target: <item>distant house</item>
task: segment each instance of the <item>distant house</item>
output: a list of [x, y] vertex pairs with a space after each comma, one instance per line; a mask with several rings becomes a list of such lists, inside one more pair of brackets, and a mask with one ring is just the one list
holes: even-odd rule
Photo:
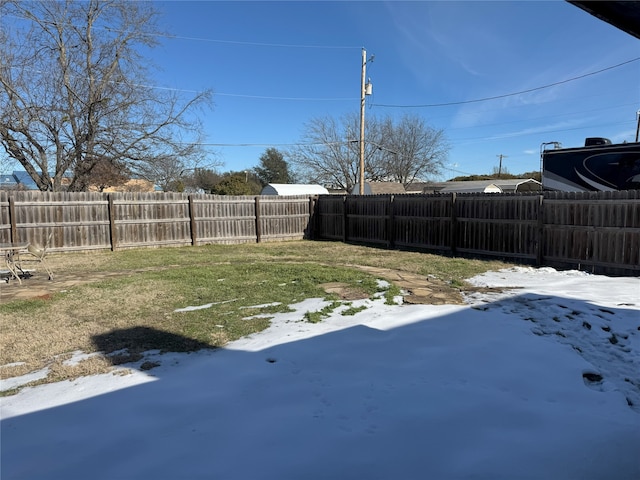
[[11, 174], [6, 173], [2, 173], [0, 176], [0, 190], [12, 190], [17, 189], [18, 183], [15, 177]]
[[5, 190], [39, 190], [35, 182], [26, 171], [14, 171], [10, 173], [0, 173], [0, 189]]
[[[390, 194], [403, 194], [407, 193], [403, 184], [396, 182], [365, 182], [364, 187], [364, 195]], [[351, 190], [351, 194], [355, 195], [359, 194], [360, 188], [360, 184], [356, 184]]]
[[[11, 173], [4, 173], [0, 174], [0, 190], [39, 190], [35, 182], [26, 171], [14, 171]], [[131, 179], [126, 181], [122, 186], [104, 188], [103, 192], [151, 192], [155, 191], [155, 187], [152, 183], [145, 180], [137, 179]], [[62, 187], [65, 188], [70, 183], [70, 176], [64, 176], [62, 179]], [[92, 192], [96, 192], [100, 190], [94, 186], [90, 186], [88, 190]], [[50, 174], [52, 178], [54, 174]]]
[[329, 194], [329, 192], [326, 188], [316, 184], [269, 184], [262, 189], [261, 195], [322, 195]]
[[423, 193], [450, 193], [454, 192], [459, 193], [516, 193], [542, 191], [542, 184], [534, 179], [493, 179], [489, 180], [469, 181], [440, 182], [436, 183], [426, 184], [423, 189]]
[[[106, 193], [119, 192], [137, 192], [141, 193], [146, 192], [152, 192], [156, 191], [156, 188], [152, 182], [146, 180], [140, 179], [129, 179], [121, 185], [115, 186], [110, 186], [103, 189], [102, 192]], [[97, 187], [93, 186], [89, 188], [89, 191], [100, 191]]]

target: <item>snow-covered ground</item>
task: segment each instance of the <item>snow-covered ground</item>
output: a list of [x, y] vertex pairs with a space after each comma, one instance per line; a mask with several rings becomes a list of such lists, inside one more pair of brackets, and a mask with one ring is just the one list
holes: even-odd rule
[[473, 284], [508, 288], [501, 293], [470, 295], [468, 306], [384, 305], [383, 300], [352, 302], [369, 308], [353, 316], [341, 316], [339, 310], [320, 324], [304, 323], [303, 313], [321, 309], [324, 303], [314, 298], [293, 306], [295, 312], [276, 316], [268, 330], [233, 343], [224, 349], [186, 354], [148, 354], [144, 361], [159, 362], [158, 368], [123, 375], [114, 373], [25, 389], [17, 395], [1, 398], [1, 479], [303, 479], [572, 479], [640, 480], [640, 279], [597, 276], [575, 271], [559, 272], [552, 269], [515, 268], [474, 277]]

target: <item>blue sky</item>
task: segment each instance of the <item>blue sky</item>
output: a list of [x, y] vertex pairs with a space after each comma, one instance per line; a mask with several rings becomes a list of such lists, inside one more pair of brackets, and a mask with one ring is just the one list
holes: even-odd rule
[[[260, 155], [270, 146], [283, 150], [300, 141], [305, 123], [320, 117], [336, 117], [359, 111], [362, 47], [376, 59], [367, 65], [367, 74], [373, 85], [373, 95], [367, 97], [366, 116], [418, 114], [431, 126], [443, 130], [452, 145], [443, 179], [465, 174], [490, 173], [498, 164], [498, 155], [504, 155], [503, 165], [511, 174], [539, 169], [540, 143], [557, 140], [565, 146], [582, 146], [585, 137], [603, 136], [615, 142], [635, 141], [636, 113], [640, 107], [640, 41], [564, 1], [436, 2], [280, 2], [158, 1], [161, 28], [175, 37], [160, 39], [160, 46], [150, 54], [160, 69], [153, 77], [157, 86], [188, 91], [214, 90], [214, 107], [201, 113], [207, 137], [222, 171], [250, 169], [258, 164]], [[469, 102], [477, 99], [507, 95], [583, 76], [588, 76], [551, 87], [489, 101]], [[630, 63], [592, 75], [586, 75], [635, 59]], [[448, 106], [420, 107], [415, 106], [454, 103]]]
[[163, 70], [158, 76], [159, 85], [188, 90], [213, 89], [215, 107], [203, 115], [209, 143], [231, 146], [214, 146], [223, 171], [251, 169], [270, 145], [282, 150], [300, 141], [305, 123], [317, 117], [336, 117], [359, 111], [362, 48], [376, 58], [366, 66], [374, 92], [367, 99], [366, 116], [398, 116], [408, 113], [422, 116], [429, 125], [444, 130], [452, 146], [443, 180], [461, 174], [488, 173], [499, 164], [498, 155], [504, 155], [503, 164], [512, 174], [539, 169], [540, 143], [559, 140], [564, 146], [580, 146], [588, 136], [604, 136], [615, 142], [635, 141], [636, 113], [640, 107], [640, 60], [559, 85], [501, 99], [437, 107], [393, 107], [384, 105], [426, 105], [463, 102], [524, 91], [585, 75], [640, 57], [640, 41], [564, 1], [502, 2], [156, 2], [164, 14], [160, 25], [178, 38], [163, 39], [155, 60]]

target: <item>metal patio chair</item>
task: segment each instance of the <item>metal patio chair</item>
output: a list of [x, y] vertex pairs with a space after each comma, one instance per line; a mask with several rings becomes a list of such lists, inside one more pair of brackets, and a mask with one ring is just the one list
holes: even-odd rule
[[19, 257], [16, 262], [17, 266], [23, 274], [30, 275], [32, 274], [25, 268], [26, 265], [33, 264], [42, 266], [48, 274], [48, 279], [53, 281], [53, 273], [45, 260], [49, 246], [53, 233], [50, 233], [43, 247], [40, 248], [30, 243], [25, 250], [19, 252]]

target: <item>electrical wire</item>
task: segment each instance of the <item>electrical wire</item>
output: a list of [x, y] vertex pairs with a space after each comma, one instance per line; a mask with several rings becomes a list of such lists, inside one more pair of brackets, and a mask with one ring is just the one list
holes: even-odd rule
[[[159, 33], [147, 33], [142, 35], [150, 38], [157, 37], [171, 39], [227, 44], [232, 45], [255, 46], [269, 47], [288, 48], [328, 49], [350, 49], [361, 49], [364, 47], [358, 46], [332, 45], [289, 44], [281, 43], [255, 42], [217, 39], [198, 37], [193, 37]], [[96, 30], [103, 30], [116, 33], [127, 33], [126, 31], [106, 26], [95, 26], [91, 27]], [[10, 15], [5, 15], [5, 18], [12, 18], [34, 22], [34, 18], [12, 14]], [[65, 26], [74, 27], [70, 22], [64, 22]]]
[[560, 81], [545, 85], [517, 92], [471, 100], [452, 102], [433, 104], [401, 105], [387, 104], [382, 104], [370, 103], [370, 106], [393, 108], [424, 108], [450, 106], [481, 102], [506, 98], [508, 97], [520, 95], [556, 86], [591, 76], [629, 64], [640, 60], [640, 56], [636, 58], [611, 66], [592, 72]]
[[177, 39], [195, 41], [236, 45], [272, 47], [287, 48], [298, 48], [321, 49], [360, 49], [363, 47], [349, 46], [343, 46], [321, 45], [289, 44], [254, 42], [244, 41], [226, 40], [205, 38], [181, 36], [175, 35], [156, 34], [156, 36], [171, 39]]
[[[578, 80], [620, 67], [640, 60], [640, 56], [627, 61], [595, 71], [560, 81], [545, 85], [517, 92], [471, 100], [433, 104], [411, 105], [403, 105], [381, 104], [371, 102], [367, 104], [370, 107], [401, 108], [421, 108], [438, 107], [460, 105], [501, 99], [541, 90]], [[299, 97], [289, 97], [267, 96], [251, 95], [228, 93], [214, 93], [214, 95], [219, 96], [250, 98], [276, 100], [299, 101], [356, 101], [357, 97], [325, 98]], [[161, 87], [145, 86], [147, 88], [159, 88], [169, 90], [173, 89]]]
[[[368, 103], [369, 107], [398, 108], [427, 108], [459, 105], [496, 100], [520, 95], [553, 87], [595, 75], [639, 61], [640, 56], [624, 62], [578, 76], [541, 86], [516, 92], [471, 100], [429, 104], [403, 105]], [[270, 47], [295, 48], [333, 49], [359, 49], [363, 47], [347, 46], [289, 44], [238, 41], [159, 34], [155, 36], [171, 39], [177, 39], [228, 44], [261, 46]], [[357, 97], [327, 98], [292, 97], [265, 96], [215, 92], [213, 96], [219, 96], [294, 101], [356, 101]], [[316, 145], [310, 144], [293, 143], [283, 144], [254, 144], [250, 143], [236, 144], [225, 144], [207, 143], [202, 146], [233, 147], [291, 146]], [[165, 87], [152, 85], [136, 84], [136, 86], [143, 88], [192, 93], [200, 93], [194, 90]], [[492, 138], [506, 138], [529, 135], [525, 134], [506, 135]], [[578, 130], [585, 127], [542, 132], [547, 133], [571, 130]], [[13, 16], [15, 18], [30, 20], [29, 18]], [[465, 141], [475, 139], [459, 139]], [[488, 139], [485, 137], [476, 139]]]
[[206, 142], [192, 143], [188, 143], [189, 145], [193, 145], [215, 147], [283, 147], [306, 146], [324, 146], [343, 145], [347, 145], [351, 143], [350, 141], [337, 141], [335, 142], [331, 142], [293, 143], [210, 143]]
[[597, 125], [590, 125], [578, 127], [564, 128], [553, 130], [539, 130], [528, 132], [521, 132], [502, 134], [489, 136], [466, 138], [454, 138], [450, 141], [461, 142], [469, 142], [477, 140], [498, 140], [544, 134], [583, 130], [615, 126], [630, 125], [631, 121], [627, 121], [623, 122], [619, 122]]
[[240, 97], [244, 98], [267, 99], [272, 100], [299, 101], [356, 101], [359, 99], [356, 97], [327, 98], [299, 97], [287, 97], [267, 96], [240, 94], [224, 93], [214, 92], [214, 96]]
[[[620, 67], [638, 61], [640, 56], [627, 61], [592, 72], [553, 83], [516, 92], [471, 100], [429, 104], [419, 104], [411, 105], [368, 103], [368, 107], [399, 108], [428, 108], [461, 105], [501, 99], [541, 90], [578, 80]], [[153, 34], [156, 36], [171, 39], [178, 39], [218, 43], [257, 46], [292, 48], [335, 49], [360, 49], [364, 47], [346, 46], [287, 44], [227, 40], [160, 34]], [[328, 98], [290, 97], [264, 96], [229, 93], [214, 93], [218, 96], [295, 101], [353, 101], [358, 99], [354, 97]], [[193, 93], [199, 93], [193, 90], [147, 85], [136, 85], [144, 88]], [[7, 16], [32, 21], [30, 18], [13, 15]], [[118, 30], [103, 27], [101, 29], [117, 31]], [[93, 27], [99, 29], [101, 27]]]

